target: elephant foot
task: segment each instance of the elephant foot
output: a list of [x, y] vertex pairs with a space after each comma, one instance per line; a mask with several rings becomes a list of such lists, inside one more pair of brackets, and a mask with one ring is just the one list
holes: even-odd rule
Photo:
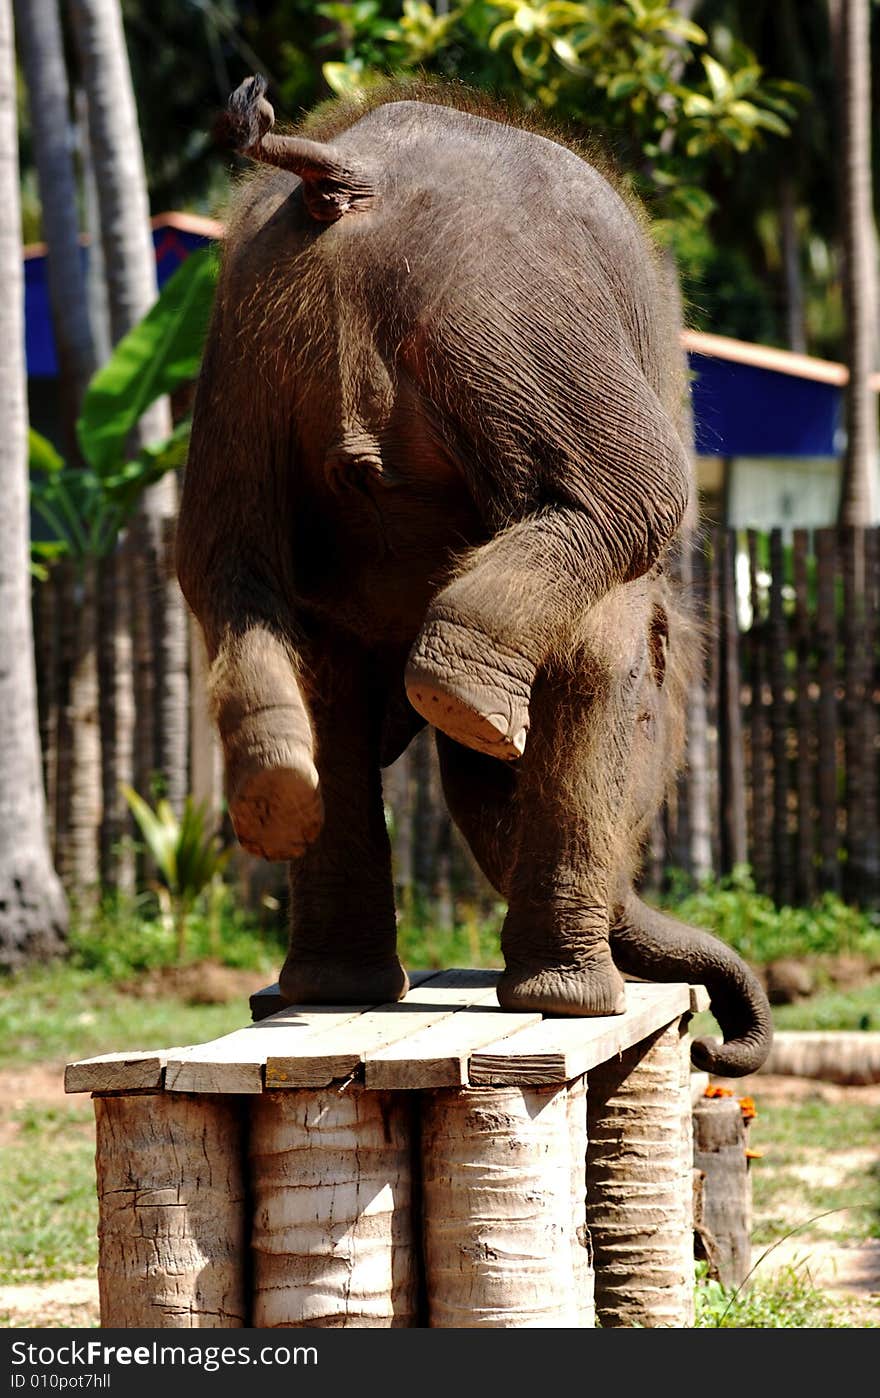
[[408, 976], [397, 957], [368, 966], [335, 958], [312, 959], [290, 953], [279, 975], [279, 987], [286, 1000], [292, 1004], [374, 1005], [397, 1002], [405, 996], [409, 988]]
[[511, 651], [502, 650], [483, 633], [447, 619], [434, 617], [426, 622], [410, 654], [405, 673], [406, 692], [411, 704], [429, 723], [466, 747], [509, 762], [518, 759], [524, 751], [529, 724], [529, 703], [534, 669], [524, 658]]
[[227, 749], [227, 787], [230, 818], [239, 843], [251, 854], [272, 861], [284, 861], [299, 857], [318, 836], [323, 822], [323, 805], [319, 789], [319, 779], [309, 747], [303, 742], [275, 742], [269, 748], [252, 745]]
[[502, 1009], [513, 1011], [538, 1011], [551, 1016], [591, 1017], [623, 1014], [626, 1009], [624, 983], [608, 955], [585, 967], [555, 967], [538, 969], [518, 966], [508, 967], [502, 974], [497, 985], [497, 996]]

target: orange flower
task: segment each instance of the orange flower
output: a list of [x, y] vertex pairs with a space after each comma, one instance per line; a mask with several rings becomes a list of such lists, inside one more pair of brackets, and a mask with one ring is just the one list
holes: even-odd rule
[[741, 1111], [744, 1119], [747, 1122], [755, 1118], [757, 1115], [754, 1099], [750, 1096], [744, 1096], [739, 1099]]

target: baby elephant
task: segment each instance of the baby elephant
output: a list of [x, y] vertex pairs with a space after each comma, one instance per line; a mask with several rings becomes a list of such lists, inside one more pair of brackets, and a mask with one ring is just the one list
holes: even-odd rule
[[276, 135], [263, 80], [250, 78], [235, 92], [220, 124], [225, 140], [260, 166], [236, 197], [197, 396], [178, 534], [178, 578], [207, 640], [213, 706], [224, 749], [230, 817], [243, 847], [270, 860], [292, 860], [292, 930], [280, 987], [290, 1001], [340, 1003], [393, 1001], [408, 988], [395, 948], [395, 911], [380, 776], [426, 719], [436, 730], [447, 802], [480, 864], [508, 903], [498, 997], [504, 1009], [605, 1016], [625, 1009], [623, 971], [656, 980], [687, 979], [707, 984], [726, 1044], [699, 1041], [694, 1058], [722, 1074], [754, 1072], [770, 1048], [770, 1013], [758, 982], [727, 946], [646, 909], [631, 891], [640, 846], [680, 757], [691, 636], [662, 567], [689, 503], [691, 457], [681, 429], [686, 393], [675, 317], [639, 212], [578, 152], [508, 118], [495, 119], [461, 89], [391, 92], [352, 109], [340, 103], [304, 134]]

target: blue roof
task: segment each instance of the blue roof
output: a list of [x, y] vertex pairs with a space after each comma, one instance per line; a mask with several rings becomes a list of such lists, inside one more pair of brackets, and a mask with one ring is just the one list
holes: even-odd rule
[[[842, 387], [815, 378], [689, 350], [697, 450], [700, 455], [783, 457], [838, 455], [842, 412]], [[30, 255], [25, 261], [26, 354], [29, 377], [54, 378], [58, 371], [50, 313], [45, 255]], [[160, 287], [191, 251], [209, 242], [212, 234], [180, 227], [176, 214], [156, 218], [153, 231]], [[84, 246], [81, 253], [85, 264], [89, 250]], [[203, 219], [206, 228], [220, 228]]]

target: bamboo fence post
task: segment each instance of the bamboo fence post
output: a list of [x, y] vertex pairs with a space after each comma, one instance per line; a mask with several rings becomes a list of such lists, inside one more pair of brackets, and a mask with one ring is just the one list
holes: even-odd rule
[[748, 857], [739, 642], [736, 596], [736, 570], [737, 536], [734, 530], [721, 529], [718, 533], [719, 561], [720, 680], [718, 705], [721, 867], [723, 872], [729, 872], [736, 866], [746, 863]]
[[773, 820], [772, 843], [774, 869], [773, 892], [777, 904], [788, 905], [793, 898], [793, 874], [788, 826], [789, 817], [788, 804], [789, 775], [788, 738], [789, 731], [786, 662], [787, 628], [783, 602], [785, 559], [781, 529], [772, 529], [770, 536], [770, 560], [771, 574], [769, 619], [771, 707], [771, 740], [773, 763]]
[[596, 1315], [603, 1328], [642, 1326], [652, 1328], [692, 1326], [694, 1317], [693, 1196], [693, 1146], [689, 1054], [685, 1016], [589, 1072], [588, 1081], [587, 1220], [594, 1249]]
[[811, 697], [811, 642], [808, 573], [808, 532], [802, 528], [793, 532], [794, 587], [796, 600], [796, 618], [795, 622], [797, 663], [796, 703], [797, 753], [797, 881], [796, 895], [800, 903], [812, 903], [816, 893], [814, 824], [815, 818], [815, 740], [814, 703]]
[[252, 1197], [253, 1325], [267, 1328], [397, 1328], [417, 1325], [418, 1279], [414, 1242], [412, 1156], [412, 1107], [408, 1094], [370, 1091], [350, 1083], [321, 1089], [265, 1092], [252, 1101], [249, 1150]]
[[[579, 1121], [583, 1085], [576, 1085], [574, 1103], [567, 1084], [544, 1087], [511, 1087], [441, 1090], [424, 1096], [422, 1126], [423, 1197], [426, 1283], [431, 1328], [582, 1328], [592, 1320], [591, 1298], [578, 1292], [591, 1281], [587, 1242], [580, 1202], [574, 1202], [578, 1226], [573, 1230], [573, 1195], [581, 1198], [574, 1171], [581, 1177], [583, 1134]], [[571, 1122], [579, 1123], [573, 1138]]]
[[765, 676], [767, 667], [766, 648], [766, 627], [762, 614], [761, 594], [759, 584], [758, 533], [751, 528], [747, 533], [750, 581], [751, 624], [745, 643], [750, 669], [749, 741], [750, 751], [750, 775], [749, 788], [750, 818], [749, 841], [752, 868], [758, 888], [767, 893], [772, 883], [770, 865], [771, 850], [770, 803], [767, 798], [767, 722], [764, 707]]
[[838, 532], [834, 529], [818, 529], [815, 535], [817, 563], [817, 619], [816, 642], [819, 686], [817, 752], [820, 868], [822, 888], [839, 893], [841, 889], [841, 871], [839, 858], [838, 809], [838, 758], [836, 574]]
[[104, 1328], [237, 1328], [247, 1324], [245, 1292], [245, 1188], [242, 1169], [241, 1118], [237, 1098], [150, 1093], [95, 1097], [99, 1218], [99, 1284], [101, 1323]]

